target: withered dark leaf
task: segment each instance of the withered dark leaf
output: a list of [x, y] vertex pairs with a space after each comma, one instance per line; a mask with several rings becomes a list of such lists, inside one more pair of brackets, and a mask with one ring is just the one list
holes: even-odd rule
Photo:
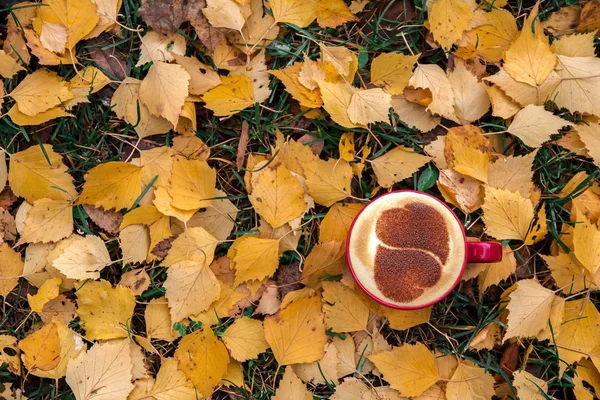
[[123, 215], [120, 213], [113, 210], [104, 210], [102, 207], [96, 208], [92, 205], [86, 205], [88, 204], [82, 206], [92, 221], [99, 227], [109, 233], [115, 235], [119, 233], [119, 229], [121, 224], [123, 220]]

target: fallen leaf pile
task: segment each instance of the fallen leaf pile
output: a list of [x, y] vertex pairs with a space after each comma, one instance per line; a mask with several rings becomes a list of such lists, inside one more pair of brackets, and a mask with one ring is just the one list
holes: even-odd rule
[[[15, 133], [0, 135], [0, 281], [0, 378], [9, 377], [0, 398], [34, 398], [39, 382], [51, 382], [64, 398], [152, 400], [212, 398], [335, 399], [542, 399], [570, 393], [580, 400], [600, 395], [600, 317], [597, 293], [600, 288], [600, 189], [596, 167], [600, 166], [600, 63], [593, 40], [600, 25], [600, 5], [594, 0], [540, 14], [538, 2], [523, 18], [505, 1], [437, 0], [427, 1], [423, 43], [409, 43], [403, 33], [393, 33], [393, 41], [406, 41], [407, 51], [366, 51], [331, 34], [348, 29], [350, 37], [372, 35], [366, 23], [381, 5], [363, 0], [183, 0], [127, 2], [115, 0], [46, 0], [14, 4], [8, 16], [0, 58], [2, 126]], [[502, 242], [504, 259], [496, 264], [468, 264], [459, 288], [440, 305], [412, 311], [391, 310], [369, 299], [354, 282], [346, 264], [346, 237], [353, 219], [371, 197], [402, 187], [431, 192], [453, 207], [471, 237]], [[55, 138], [71, 120], [93, 139], [71, 148]], [[109, 129], [98, 136], [82, 127], [101, 117], [86, 114], [87, 105], [101, 103]], [[126, 42], [132, 44], [133, 63], [105, 52]], [[113, 154], [95, 148], [98, 142], [107, 143]], [[561, 183], [558, 189], [547, 180], [550, 173]], [[563, 166], [566, 162], [580, 166], [576, 172]], [[129, 19], [134, 2], [138, 20]], [[215, 136], [219, 125], [228, 136]]]

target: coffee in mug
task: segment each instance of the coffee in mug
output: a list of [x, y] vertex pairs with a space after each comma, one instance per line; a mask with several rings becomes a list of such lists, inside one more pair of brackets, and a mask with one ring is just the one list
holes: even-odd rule
[[[378, 197], [361, 210], [355, 219], [348, 235], [347, 246], [347, 258], [352, 273], [360, 287], [375, 300], [391, 307], [409, 309], [425, 307], [440, 300], [450, 293], [460, 280], [466, 264], [469, 243], [467, 243], [462, 225], [456, 216], [444, 203], [433, 197], [416, 191], [396, 191]], [[494, 258], [478, 259], [477, 262], [499, 261], [502, 255], [501, 246], [497, 243], [474, 243], [475, 248], [478, 244], [491, 247]]]

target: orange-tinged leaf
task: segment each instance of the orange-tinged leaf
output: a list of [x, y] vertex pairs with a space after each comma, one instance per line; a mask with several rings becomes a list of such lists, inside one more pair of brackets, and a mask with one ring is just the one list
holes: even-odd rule
[[285, 68], [276, 70], [268, 70], [269, 73], [277, 77], [284, 85], [288, 93], [303, 106], [310, 108], [320, 107], [324, 103], [321, 99], [321, 94], [317, 90], [309, 88], [301, 82], [301, 75], [307, 63], [295, 62], [295, 63]]
[[397, 330], [404, 330], [429, 322], [431, 314], [431, 307], [426, 307], [421, 309], [411, 310], [401, 310], [384, 307], [380, 307], [378, 314], [385, 316], [388, 321], [391, 328]]
[[92, 204], [96, 207], [102, 207], [107, 210], [113, 208], [117, 210], [126, 209], [130, 208], [141, 193], [141, 168], [134, 165], [123, 162], [114, 161], [99, 165], [91, 169], [86, 177], [86, 181], [83, 187], [83, 191], [78, 199], [77, 204]]
[[60, 339], [58, 335], [57, 327], [55, 323], [51, 323], [46, 325], [39, 330], [29, 335], [19, 343], [19, 347], [24, 354], [23, 360], [26, 367], [32, 374], [37, 375], [37, 370], [46, 371], [50, 370], [56, 367], [60, 361]]
[[383, 375], [384, 379], [403, 396], [419, 396], [439, 380], [439, 373], [434, 362], [434, 355], [427, 348], [424, 344], [418, 342], [415, 344], [405, 344], [400, 347], [396, 347], [389, 351], [385, 351], [370, 355], [369, 358]]
[[178, 367], [200, 392], [202, 397], [210, 397], [226, 372], [230, 359], [226, 347], [215, 335], [209, 326], [203, 328], [185, 336], [180, 342], [178, 347], [175, 352], [175, 356], [179, 361]]
[[352, 13], [344, 1], [345, 0], [317, 0], [317, 7], [316, 12], [318, 25], [322, 28], [334, 28], [340, 25], [348, 22], [357, 20], [356, 16]]
[[277, 228], [293, 220], [302, 216], [306, 211], [307, 205], [304, 199], [304, 190], [301, 186], [296, 178], [289, 171], [283, 163], [274, 167], [269, 166], [261, 171], [252, 173], [252, 184], [253, 190], [249, 198], [256, 212], [266, 220], [273, 228]]
[[267, 342], [270, 346], [277, 361], [281, 365], [286, 365], [319, 361], [324, 356], [324, 347], [327, 341], [325, 331], [324, 316], [321, 310], [320, 295], [296, 301], [272, 316], [265, 317], [264, 321], [265, 337]]
[[167, 279], [163, 285], [166, 290], [165, 295], [168, 301], [171, 318], [172, 323], [181, 321], [191, 315], [197, 314], [207, 310], [212, 303], [219, 298], [221, 288], [219, 282], [210, 268], [204, 263], [196, 261], [181, 261], [170, 265], [167, 274]]
[[353, 220], [361, 209], [363, 208], [363, 204], [345, 204], [335, 203], [329, 210], [321, 222], [320, 227], [319, 242], [321, 243], [333, 240], [343, 242], [346, 240], [349, 228]]
[[135, 297], [131, 289], [119, 286], [113, 288], [110, 283], [104, 280], [88, 282], [76, 292], [78, 308], [77, 313], [81, 319], [82, 323], [82, 327], [86, 330], [86, 337], [91, 340], [100, 340], [129, 337], [127, 328], [131, 322], [135, 304]]
[[229, 116], [249, 107], [255, 103], [254, 92], [252, 81], [245, 75], [233, 75], [225, 77], [221, 77], [221, 84], [211, 89], [204, 94], [202, 98], [205, 103], [207, 108], [213, 111], [216, 116]]
[[377, 182], [383, 187], [388, 188], [397, 183], [409, 177], [428, 162], [432, 159], [431, 158], [417, 153], [406, 147], [399, 146], [371, 161], [371, 165], [377, 178]]
[[[482, 136], [481, 131], [477, 128], [471, 130], [465, 129], [468, 134], [466, 136], [454, 128], [449, 130], [446, 136], [445, 150], [451, 157], [447, 156], [448, 162], [455, 171], [487, 183], [488, 177], [488, 172], [489, 156], [486, 144], [488, 143], [486, 138]], [[470, 124], [464, 128], [473, 128]]]
[[340, 139], [339, 146], [340, 158], [346, 161], [351, 162], [353, 161], [356, 155], [354, 140], [354, 132], [347, 132], [342, 134]]
[[279, 241], [272, 239], [261, 239], [253, 236], [245, 235], [236, 240], [228, 252], [228, 256], [231, 260], [231, 267], [236, 271], [235, 286], [237, 286], [241, 283], [254, 279], [259, 280], [272, 276], [278, 266], [279, 255], [278, 251], [279, 247]]

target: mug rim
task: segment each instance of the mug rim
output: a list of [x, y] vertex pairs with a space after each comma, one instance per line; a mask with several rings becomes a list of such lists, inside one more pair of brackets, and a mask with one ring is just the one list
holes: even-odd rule
[[[361, 290], [376, 302], [390, 308], [402, 310], [413, 310], [422, 309], [438, 303], [449, 295], [456, 287], [461, 280], [466, 268], [467, 260], [467, 237], [463, 226], [460, 220], [454, 211], [444, 202], [434, 196], [427, 193], [415, 190], [405, 189], [407, 190], [396, 190], [385, 193], [370, 200], [357, 214], [352, 221], [346, 237], [346, 260], [350, 271], [354, 280]], [[464, 252], [463, 263], [456, 280], [447, 291], [435, 299], [423, 304], [402, 306], [390, 303], [378, 297], [369, 291], [360, 281], [355, 274], [350, 255], [350, 238], [356, 222], [364, 210], [374, 202], [386, 196], [399, 193], [411, 193], [428, 197], [436, 201], [445, 207], [455, 219], [459, 226], [463, 236]]]

